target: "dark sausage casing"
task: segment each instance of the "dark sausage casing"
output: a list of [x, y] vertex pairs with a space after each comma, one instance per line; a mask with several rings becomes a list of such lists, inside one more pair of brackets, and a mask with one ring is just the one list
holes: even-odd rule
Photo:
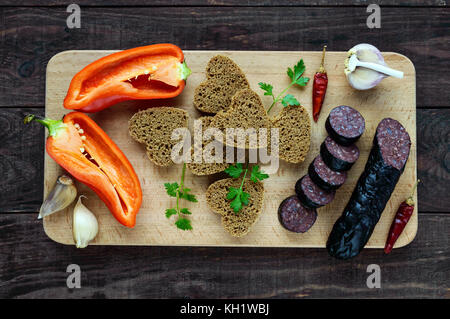
[[381, 121], [377, 128], [370, 154], [364, 170], [358, 181], [351, 197], [342, 215], [335, 223], [327, 242], [327, 249], [330, 255], [340, 259], [347, 259], [358, 255], [368, 241], [403, 171], [409, 155], [411, 143], [409, 135], [399, 121], [387, 118]]

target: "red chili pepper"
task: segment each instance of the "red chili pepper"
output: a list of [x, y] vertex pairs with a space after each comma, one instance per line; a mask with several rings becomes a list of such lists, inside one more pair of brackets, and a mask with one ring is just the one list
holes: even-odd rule
[[389, 232], [384, 250], [385, 253], [388, 254], [390, 253], [395, 243], [407, 224], [414, 211], [414, 204], [413, 195], [419, 181], [419, 179], [415, 184], [411, 194], [404, 202], [402, 202], [399, 208], [391, 225]]
[[327, 74], [325, 70], [324, 65], [325, 52], [326, 46], [324, 46], [323, 50], [323, 54], [320, 69], [316, 72], [314, 76], [313, 89], [313, 118], [315, 122], [317, 122], [324, 100], [327, 88], [328, 80]]

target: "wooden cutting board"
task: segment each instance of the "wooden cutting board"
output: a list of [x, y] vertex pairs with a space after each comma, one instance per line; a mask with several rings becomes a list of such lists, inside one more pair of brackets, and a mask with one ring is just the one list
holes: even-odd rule
[[[165, 209], [175, 206], [175, 200], [166, 194], [162, 183], [179, 181], [182, 167], [178, 165], [167, 168], [158, 168], [146, 158], [144, 147], [132, 140], [128, 133], [128, 120], [137, 110], [152, 106], [176, 106], [188, 111], [192, 121], [201, 115], [192, 105], [194, 88], [205, 79], [204, 69], [209, 59], [218, 53], [230, 56], [246, 74], [252, 89], [258, 93], [267, 107], [271, 104], [271, 98], [263, 95], [257, 83], [261, 81], [274, 84], [274, 92], [279, 92], [290, 83], [285, 69], [293, 66], [300, 58], [304, 59], [306, 67], [305, 76], [312, 78], [320, 64], [321, 52], [247, 51], [185, 51], [185, 56], [192, 73], [182, 94], [175, 99], [164, 101], [134, 101], [121, 103], [91, 116], [107, 133], [127, 156], [140, 179], [143, 192], [143, 202], [134, 229], [128, 229], [117, 222], [100, 199], [87, 187], [77, 182], [79, 193], [88, 197], [84, 202], [97, 216], [99, 223], [99, 232], [93, 244], [108, 245], [158, 245], [225, 246], [324, 247], [335, 220], [340, 216], [366, 163], [377, 124], [385, 117], [391, 117], [401, 122], [410, 134], [412, 142], [411, 153], [404, 172], [367, 246], [374, 248], [384, 247], [388, 231], [398, 206], [408, 196], [416, 178], [416, 111], [415, 70], [411, 61], [403, 55], [388, 52], [383, 54], [388, 65], [405, 73], [405, 77], [401, 80], [390, 78], [385, 79], [374, 89], [366, 91], [356, 91], [349, 86], [343, 73], [343, 64], [346, 57], [346, 52], [328, 52], [325, 65], [328, 72], [329, 82], [326, 98], [318, 124], [312, 121], [311, 144], [310, 151], [304, 163], [295, 165], [281, 162], [277, 173], [263, 182], [266, 192], [261, 216], [248, 235], [239, 239], [231, 237], [221, 226], [221, 217], [208, 209], [205, 199], [205, 190], [218, 176], [198, 177], [187, 171], [185, 183], [197, 197], [200, 202], [186, 205], [194, 213], [190, 216], [194, 230], [190, 231], [180, 231], [164, 215]], [[319, 146], [326, 136], [324, 123], [332, 107], [345, 104], [358, 109], [366, 120], [366, 131], [357, 144], [361, 152], [361, 157], [349, 172], [347, 182], [338, 190], [332, 203], [318, 210], [318, 220], [307, 233], [297, 234], [285, 230], [278, 221], [277, 210], [281, 201], [293, 193], [296, 180], [307, 172], [308, 165], [319, 152]], [[63, 108], [63, 101], [72, 77], [85, 66], [97, 59], [116, 51], [65, 51], [54, 56], [48, 63], [46, 83], [46, 116], [53, 118], [60, 118], [69, 111]], [[72, 217], [73, 205], [66, 210], [44, 218], [44, 230], [50, 238], [59, 243], [72, 244]], [[46, 154], [45, 163], [44, 196], [48, 193], [63, 170]], [[289, 90], [311, 114], [311, 100], [312, 82], [304, 88], [293, 87]], [[416, 211], [397, 243], [397, 248], [410, 243], [416, 235], [418, 222]], [[279, 105], [270, 112], [274, 116], [281, 109]]]

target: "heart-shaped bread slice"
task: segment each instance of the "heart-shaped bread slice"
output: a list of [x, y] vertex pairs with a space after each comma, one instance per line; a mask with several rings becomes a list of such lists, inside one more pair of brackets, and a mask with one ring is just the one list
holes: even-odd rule
[[[212, 162], [215, 153], [210, 154], [213, 156], [208, 156], [209, 152], [205, 152], [205, 149], [209, 143], [213, 140], [212, 136], [209, 140], [202, 140], [202, 142], [197, 144], [194, 140], [194, 146], [191, 149], [192, 158], [193, 162], [187, 164], [188, 169], [195, 175], [199, 176], [210, 175], [223, 171], [230, 165], [226, 163], [226, 149], [222, 146], [223, 150], [222, 163], [216, 163]], [[202, 126], [202, 130], [203, 134], [210, 126], [213, 117], [205, 116], [200, 118]], [[195, 159], [194, 154], [194, 149], [200, 151], [202, 155], [202, 163], [198, 163], [194, 162]]]
[[138, 142], [144, 144], [146, 147], [148, 158], [154, 163], [159, 166], [166, 167], [172, 165], [171, 153], [173, 146], [180, 141], [171, 139], [172, 133], [176, 128], [188, 127], [188, 123], [189, 117], [186, 111], [178, 108], [170, 107], [154, 107], [135, 113], [129, 121], [129, 132], [132, 138]]
[[311, 127], [309, 115], [305, 108], [302, 106], [289, 106], [283, 108], [281, 112], [273, 119], [273, 127], [279, 128], [279, 158], [287, 162], [296, 164], [304, 161], [310, 147], [310, 143]]
[[[258, 94], [250, 89], [239, 90], [232, 98], [232, 101], [227, 111], [222, 111], [215, 115], [212, 120], [210, 126], [217, 128], [223, 132], [226, 145], [233, 147], [237, 147], [249, 149], [259, 148], [259, 145], [253, 145], [250, 141], [249, 135], [245, 136], [245, 131], [249, 130], [253, 130], [258, 137], [257, 144], [260, 139], [260, 129], [262, 128], [266, 129], [267, 135], [266, 143], [270, 138], [270, 130], [272, 126], [272, 122], [268, 116], [266, 111]], [[229, 139], [225, 138], [227, 136], [226, 131], [227, 128], [242, 129], [242, 132], [237, 131], [233, 139]], [[239, 138], [245, 139], [245, 147], [239, 143]]]
[[259, 218], [262, 211], [264, 192], [264, 188], [261, 182], [254, 183], [249, 179], [244, 180], [243, 191], [250, 194], [248, 205], [244, 205], [242, 209], [236, 214], [230, 206], [230, 202], [226, 199], [229, 187], [239, 188], [242, 180], [238, 179], [227, 178], [215, 182], [208, 187], [206, 194], [207, 203], [211, 210], [222, 216], [222, 224], [226, 231], [228, 231], [233, 237], [243, 237], [248, 233]]
[[199, 111], [212, 114], [215, 114], [222, 110], [226, 110], [230, 104], [232, 96], [238, 91], [245, 88], [249, 88], [249, 84], [244, 73], [234, 61], [227, 57], [222, 55], [216, 55], [208, 63], [206, 69], [206, 75], [207, 79], [198, 86], [195, 90], [193, 104]]

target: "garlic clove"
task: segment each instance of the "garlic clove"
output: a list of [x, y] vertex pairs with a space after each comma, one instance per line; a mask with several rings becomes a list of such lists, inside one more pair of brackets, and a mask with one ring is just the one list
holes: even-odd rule
[[75, 206], [73, 216], [73, 237], [77, 248], [84, 248], [88, 246], [89, 242], [93, 240], [96, 236], [98, 232], [98, 222], [95, 216], [86, 206], [82, 204], [81, 198], [86, 196], [81, 195], [78, 200]]
[[348, 51], [348, 57], [345, 63], [346, 67], [344, 71], [346, 75], [348, 81], [350, 85], [354, 88], [358, 90], [366, 90], [374, 87], [380, 83], [383, 79], [387, 77], [385, 74], [369, 69], [361, 67], [357, 67], [353, 72], [349, 70], [348, 65], [349, 60], [351, 55], [356, 54], [359, 61], [364, 62], [370, 62], [380, 64], [386, 66], [384, 59], [381, 53], [375, 46], [368, 44], [363, 43], [355, 46]]
[[77, 195], [77, 190], [72, 179], [68, 175], [63, 175], [58, 177], [57, 181], [54, 187], [50, 192], [45, 200], [41, 206], [38, 218], [39, 219], [57, 212], [62, 210], [69, 206], [75, 199]]

